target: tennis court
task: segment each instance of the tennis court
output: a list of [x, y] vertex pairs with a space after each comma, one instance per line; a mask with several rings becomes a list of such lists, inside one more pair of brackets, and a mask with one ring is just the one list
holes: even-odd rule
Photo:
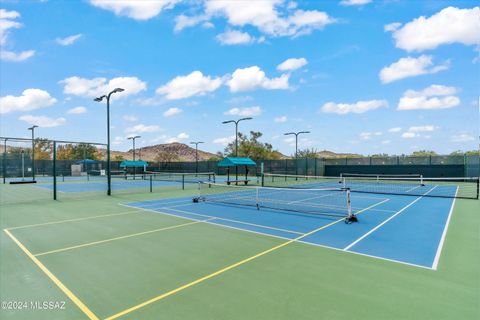
[[[66, 303], [63, 309], [38, 311], [31, 308], [5, 312], [5, 317], [15, 319], [144, 319], [206, 319], [217, 318], [240, 319], [307, 319], [318, 318], [352, 319], [352, 305], [356, 311], [353, 318], [386, 319], [394, 309], [397, 318], [449, 319], [453, 317], [472, 318], [479, 311], [475, 302], [478, 292], [472, 278], [478, 277], [478, 215], [479, 201], [459, 198], [459, 191], [468, 196], [474, 190], [471, 181], [435, 183], [425, 180], [407, 195], [370, 192], [381, 182], [366, 179], [345, 185], [337, 180], [264, 175], [263, 186], [227, 186], [220, 177], [216, 184], [210, 181], [190, 185], [184, 190], [177, 185], [162, 192], [128, 193], [84, 199], [43, 200], [3, 205], [1, 211], [2, 237], [2, 288], [9, 288], [1, 294], [4, 302], [21, 296], [26, 301], [54, 301]], [[46, 190], [38, 186], [5, 184], [0, 188], [4, 197], [9, 188], [28, 188], [39, 191]], [[415, 187], [395, 179], [396, 190], [408, 191]], [[359, 222], [346, 223], [348, 215], [355, 215]], [[92, 184], [83, 181], [63, 184], [73, 186]], [[133, 180], [135, 184], [149, 180]], [[447, 303], [455, 299], [455, 307]], [[128, 179], [118, 183], [133, 183]]]

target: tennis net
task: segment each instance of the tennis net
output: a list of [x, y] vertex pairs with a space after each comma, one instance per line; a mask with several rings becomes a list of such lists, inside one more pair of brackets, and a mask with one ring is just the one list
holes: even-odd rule
[[339, 178], [361, 178], [376, 179], [378, 180], [386, 178], [389, 179], [418, 179], [422, 184], [423, 175], [419, 174], [374, 174], [354, 173], [341, 173]]
[[267, 187], [302, 188], [334, 187], [339, 185], [343, 188], [347, 188], [354, 192], [415, 196], [454, 198], [475, 199], [479, 198], [479, 177], [439, 178], [429, 178], [421, 176], [415, 177], [383, 177], [377, 176], [337, 177], [304, 176], [294, 175], [264, 174], [262, 181], [262, 185]]
[[178, 173], [172, 172], [150, 171], [144, 171], [144, 179], [150, 179], [154, 181], [166, 181], [186, 183], [211, 182], [215, 182], [215, 173], [211, 172], [191, 173]]
[[345, 223], [357, 221], [356, 217], [352, 211], [350, 193], [349, 189], [339, 188], [307, 189], [293, 189], [227, 185], [201, 182], [199, 185], [199, 193], [193, 202], [209, 202], [240, 206], [246, 206], [258, 209], [262, 208], [280, 211], [345, 218]]
[[[107, 173], [106, 170], [90, 170], [87, 172], [87, 176], [90, 178], [91, 177], [98, 177], [105, 178], [107, 177]], [[127, 179], [128, 176], [126, 172], [122, 170], [111, 170], [110, 173], [112, 178]]]

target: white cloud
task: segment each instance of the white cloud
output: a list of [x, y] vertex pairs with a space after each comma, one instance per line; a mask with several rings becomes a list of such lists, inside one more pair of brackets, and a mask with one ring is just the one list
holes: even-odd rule
[[[439, 128], [433, 125], [424, 125], [422, 126], [413, 126], [409, 128], [407, 128], [409, 129], [400, 136], [403, 138], [409, 139], [411, 138], [420, 137], [422, 133], [428, 132], [432, 132], [438, 129]], [[428, 135], [423, 137], [427, 138], [430, 138], [429, 134]]]
[[213, 143], [218, 144], [225, 146], [229, 143], [235, 140], [235, 135], [232, 136], [220, 138], [217, 138], [213, 140]]
[[23, 91], [21, 96], [15, 96], [9, 95], [0, 97], [0, 114], [17, 111], [29, 111], [50, 106], [56, 103], [57, 101], [55, 98], [51, 97], [48, 92], [40, 89], [27, 89]]
[[435, 48], [442, 45], [456, 43], [460, 43], [466, 45], [476, 45], [480, 44], [480, 7], [476, 7], [469, 9], [461, 9], [454, 7], [448, 7], [429, 17], [421, 16], [408, 23], [393, 33], [393, 38], [395, 39], [396, 47], [409, 51], [421, 51]]
[[325, 113], [335, 113], [339, 114], [358, 113], [362, 113], [384, 107], [388, 107], [388, 102], [385, 100], [371, 100], [367, 101], [360, 101], [351, 104], [330, 102], [326, 103], [322, 106], [320, 110]]
[[163, 86], [159, 87], [156, 91], [157, 94], [165, 95], [166, 98], [170, 100], [182, 99], [187, 98], [193, 96], [201, 95], [205, 95], [206, 93], [215, 91], [221, 86], [222, 82], [222, 78], [212, 78], [209, 76], [205, 76], [199, 71], [195, 71], [185, 76], [178, 76]]
[[390, 144], [391, 142], [391, 140], [384, 140], [380, 142], [383, 144]]
[[124, 143], [125, 140], [126, 139], [120, 136], [116, 136], [112, 142], [115, 145], [119, 145], [123, 143]]
[[373, 133], [367, 132], [363, 132], [359, 134], [360, 139], [363, 140], [369, 140], [371, 138], [372, 134]]
[[298, 36], [310, 33], [315, 30], [321, 30], [327, 25], [337, 21], [331, 17], [327, 13], [316, 10], [301, 10], [282, 0], [252, 1], [239, 0], [235, 1], [226, 1], [208, 0], [204, 2], [204, 12], [196, 17], [191, 17], [181, 16], [177, 17], [175, 30], [180, 30], [186, 27], [190, 27], [214, 17], [224, 17], [230, 26], [237, 27], [242, 27], [251, 26], [257, 28], [260, 32], [274, 37], [285, 36]]
[[258, 66], [254, 66], [241, 69], [236, 69], [229, 80], [227, 82], [227, 86], [229, 86], [231, 92], [236, 92], [254, 90], [258, 88], [261, 88], [269, 90], [280, 89], [289, 89], [288, 79], [289, 81], [289, 76], [285, 74], [279, 77], [275, 78], [271, 78], [266, 77], [265, 72], [261, 70]]
[[288, 119], [287, 116], [278, 116], [280, 117], [275, 117], [274, 120], [274, 122], [279, 123], [283, 123], [287, 122]]
[[69, 46], [73, 44], [80, 39], [80, 38], [84, 36], [81, 34], [76, 34], [74, 35], [68, 36], [64, 38], [57, 38], [56, 41], [59, 45], [65, 46]]
[[34, 50], [29, 50], [16, 53], [17, 52], [1, 50], [0, 53], [0, 59], [3, 60], [7, 61], [20, 62], [28, 59], [34, 56], [35, 52]]
[[124, 115], [122, 118], [127, 121], [138, 121], [138, 116], [134, 115]]
[[233, 108], [223, 113], [226, 115], [244, 116], [245, 117], [257, 116], [261, 114], [262, 113], [262, 109], [258, 106], [253, 106], [255, 107], [239, 108]]
[[87, 112], [87, 109], [83, 106], [79, 106], [68, 110], [67, 113], [68, 114], [82, 114]]
[[156, 132], [160, 130], [160, 127], [156, 125], [149, 125], [139, 124], [132, 127], [129, 127], [125, 129], [125, 133], [137, 134], [140, 133], [147, 133]]
[[152, 18], [160, 14], [163, 10], [172, 8], [178, 3], [183, 0], [154, 0], [156, 1], [148, 0], [125, 1], [123, 0], [120, 1], [116, 0], [90, 0], [90, 3], [94, 6], [110, 11], [114, 12], [118, 16], [125, 16], [137, 20], [147, 20]]
[[457, 91], [456, 87], [451, 87], [440, 85], [432, 85], [420, 91], [407, 90], [400, 99], [399, 101], [397, 110], [408, 110], [431, 109], [445, 109], [454, 107], [460, 105], [460, 99], [454, 95]]
[[277, 70], [282, 71], [292, 71], [300, 68], [306, 65], [309, 62], [304, 58], [291, 58], [286, 60], [277, 66]]
[[475, 139], [472, 135], [464, 133], [456, 135], [455, 135], [451, 137], [451, 141], [456, 142], [463, 142], [474, 141]]
[[375, 136], [380, 136], [384, 134], [381, 132], [363, 132], [359, 134], [359, 138], [362, 140], [370, 140], [371, 138]]
[[107, 94], [116, 88], [123, 88], [125, 91], [113, 94], [111, 99], [116, 99], [136, 94], [147, 89], [147, 84], [136, 77], [121, 77], [113, 78], [107, 82], [107, 79], [102, 77], [90, 79], [82, 78], [74, 76], [65, 79], [59, 82], [60, 84], [64, 85], [63, 93], [84, 97], [91, 97], [89, 98], [98, 97]]
[[0, 9], [0, 60], [10, 61], [14, 62], [18, 62], [23, 61], [30, 58], [35, 55], [35, 50], [29, 50], [18, 52], [9, 51], [4, 48], [7, 43], [8, 38], [10, 29], [17, 29], [23, 27], [23, 24], [13, 20], [20, 17], [20, 13], [16, 11], [8, 11], [4, 9]]
[[163, 113], [163, 116], [166, 117], [170, 117], [178, 114], [182, 112], [182, 109], [174, 107], [172, 108], [170, 108]]
[[433, 125], [424, 125], [422, 126], [413, 126], [408, 129], [409, 132], [431, 132], [439, 128]]
[[432, 56], [426, 55], [422, 55], [418, 58], [408, 57], [399, 59], [397, 62], [393, 63], [389, 66], [382, 69], [379, 74], [382, 83], [388, 83], [402, 79], [415, 76], [426, 74], [431, 74], [446, 70], [448, 69], [448, 62], [442, 65], [438, 65], [434, 66], [432, 60]]
[[401, 136], [402, 138], [411, 139], [409, 138], [413, 138], [417, 135], [415, 133], [411, 132], [404, 132]]
[[254, 100], [253, 97], [249, 96], [241, 96], [237, 97], [234, 97], [226, 101], [227, 103], [232, 104], [236, 104], [243, 103]]
[[178, 32], [188, 27], [192, 27], [202, 22], [204, 22], [209, 19], [208, 18], [208, 17], [204, 15], [196, 16], [188, 16], [181, 14], [175, 18], [175, 23], [174, 32]]
[[183, 132], [174, 137], [166, 138], [165, 142], [167, 143], [171, 143], [178, 142], [182, 140], [188, 139], [190, 137], [187, 133]]
[[10, 29], [20, 28], [24, 25], [18, 22], [12, 20], [20, 17], [20, 13], [16, 11], [8, 11], [4, 9], [0, 9], [0, 45], [4, 45], [7, 43], [8, 33]]
[[4, 9], [0, 9], [0, 19], [14, 19], [20, 17], [20, 14], [16, 11], [8, 11]]
[[359, 6], [367, 4], [371, 2], [373, 0], [342, 0], [340, 3], [341, 5], [346, 6]]
[[55, 127], [63, 125], [66, 123], [66, 119], [62, 117], [54, 119], [55, 118], [51, 118], [44, 116], [23, 115], [19, 117], [19, 121], [20, 120], [24, 121], [32, 125], [37, 125], [40, 127], [44, 128], [51, 127]]
[[401, 131], [403, 129], [400, 127], [394, 127], [387, 130], [392, 133], [397, 133]]
[[250, 34], [236, 30], [228, 30], [216, 36], [217, 41], [221, 44], [224, 45], [233, 45], [250, 44], [254, 42], [255, 38], [250, 35]]
[[391, 23], [384, 26], [384, 31], [387, 32], [391, 32], [395, 31], [400, 27], [401, 27], [402, 24], [398, 22], [393, 22], [395, 23]]

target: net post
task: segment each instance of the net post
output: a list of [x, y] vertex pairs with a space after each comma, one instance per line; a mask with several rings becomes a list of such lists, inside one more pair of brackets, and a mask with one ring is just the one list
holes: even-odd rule
[[185, 174], [182, 174], [182, 190], [185, 190]]
[[154, 192], [153, 191], [153, 177], [154, 176], [150, 175], [149, 180], [150, 193]]
[[423, 175], [420, 175], [420, 184], [421, 186], [425, 186], [423, 178]]
[[259, 209], [259, 187], [254, 188], [256, 189], [256, 205], [258, 211]]
[[476, 197], [477, 201], [479, 199], [480, 185], [480, 178], [478, 177], [477, 176], [476, 183], [476, 188], [477, 188]]
[[265, 185], [265, 175], [262, 171], [261, 176], [261, 186], [264, 187]]
[[2, 167], [3, 175], [3, 184], [7, 183], [6, 182], [6, 171], [7, 173], [6, 168], [7, 156], [6, 143], [6, 139], [5, 142], [5, 146], [3, 156], [3, 169]]
[[56, 200], [57, 200], [57, 186], [56, 167], [57, 162], [56, 151], [56, 141], [54, 141], [53, 144], [53, 161], [52, 165], [53, 177], [53, 199]]
[[346, 196], [347, 214], [348, 214], [346, 220], [345, 218], [345, 223], [350, 224], [348, 223], [358, 222], [358, 219], [356, 215], [352, 212], [351, 199], [351, 192], [349, 188], [346, 188]]

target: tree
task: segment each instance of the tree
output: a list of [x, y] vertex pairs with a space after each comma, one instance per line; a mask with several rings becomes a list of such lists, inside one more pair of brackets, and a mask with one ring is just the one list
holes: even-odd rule
[[451, 153], [449, 154], [452, 156], [476, 156], [480, 155], [480, 151], [478, 150], [472, 150], [464, 152], [460, 150], [458, 150]]
[[307, 148], [306, 149], [300, 150], [298, 150], [297, 154], [299, 159], [300, 158], [318, 158], [318, 152], [316, 149], [312, 148], [311, 149]]
[[217, 153], [209, 158], [208, 161], [218, 161], [224, 158], [223, 153], [221, 152], [217, 152]]
[[423, 157], [434, 156], [438, 155], [435, 151], [421, 150], [419, 151], [414, 151], [411, 155], [411, 156], [418, 157]]
[[155, 156], [154, 160], [158, 162], [170, 162], [177, 161], [179, 160], [179, 156], [175, 153], [166, 151], [161, 151]]
[[391, 157], [388, 154], [384, 153], [380, 153], [378, 154], [374, 154], [369, 157], [373, 158], [384, 158]]
[[51, 160], [52, 158], [53, 144], [52, 142], [47, 140], [48, 139], [43, 139], [37, 138], [39, 139], [35, 139], [35, 159], [38, 160]]
[[[254, 159], [279, 159], [279, 153], [275, 150], [273, 150], [273, 146], [268, 143], [264, 143], [259, 141], [263, 134], [257, 131], [250, 131], [250, 135], [249, 137], [245, 134], [239, 132], [238, 139], [238, 157], [248, 157]], [[225, 155], [230, 156], [235, 156], [235, 151], [236, 145], [234, 140], [228, 144], [224, 151]]]
[[57, 146], [57, 160], [79, 160], [83, 159], [102, 160], [102, 151], [98, 149], [93, 145], [80, 143], [81, 144], [66, 144]]
[[113, 157], [113, 161], [121, 161], [125, 160], [123, 156], [124, 155], [116, 155]]

